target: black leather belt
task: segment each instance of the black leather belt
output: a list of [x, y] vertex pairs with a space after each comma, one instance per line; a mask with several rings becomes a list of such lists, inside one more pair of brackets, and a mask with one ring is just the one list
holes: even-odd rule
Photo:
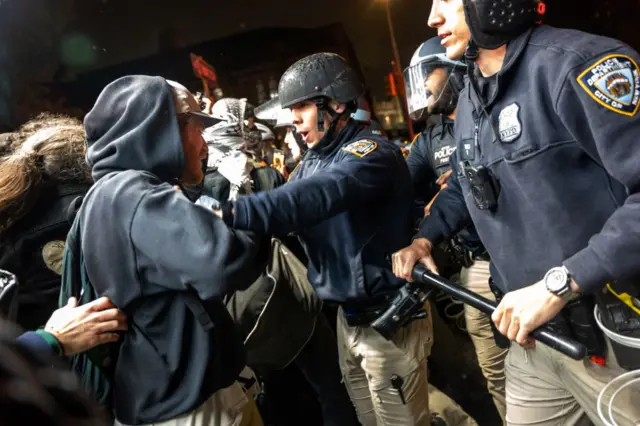
[[346, 302], [341, 305], [344, 313], [345, 320], [348, 326], [352, 327], [361, 326], [368, 326], [387, 310], [390, 305], [389, 297], [385, 296], [381, 296], [357, 302]]

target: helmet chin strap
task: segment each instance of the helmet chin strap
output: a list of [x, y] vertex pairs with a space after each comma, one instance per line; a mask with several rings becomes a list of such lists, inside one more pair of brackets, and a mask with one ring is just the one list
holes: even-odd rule
[[[317, 109], [317, 128], [319, 132], [325, 132], [323, 139], [331, 138], [335, 132], [335, 130], [340, 119], [346, 114], [346, 109], [344, 113], [339, 113], [329, 106], [329, 101], [325, 98], [320, 98], [315, 101]], [[329, 128], [325, 130], [325, 112], [329, 114], [330, 118], [330, 123]]]

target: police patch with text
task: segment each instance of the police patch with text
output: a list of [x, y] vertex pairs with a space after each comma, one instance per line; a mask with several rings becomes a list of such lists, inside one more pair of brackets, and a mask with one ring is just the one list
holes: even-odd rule
[[369, 140], [360, 140], [351, 143], [343, 147], [342, 150], [353, 154], [359, 157], [363, 157], [376, 150], [378, 146], [376, 142]]
[[636, 62], [629, 56], [617, 54], [604, 57], [591, 66], [578, 76], [577, 81], [594, 100], [603, 106], [620, 114], [631, 117], [636, 114], [640, 106], [640, 71]]
[[456, 146], [444, 146], [434, 152], [433, 156], [434, 164], [436, 164], [436, 167], [440, 167], [444, 166], [449, 165], [451, 156], [456, 150]]

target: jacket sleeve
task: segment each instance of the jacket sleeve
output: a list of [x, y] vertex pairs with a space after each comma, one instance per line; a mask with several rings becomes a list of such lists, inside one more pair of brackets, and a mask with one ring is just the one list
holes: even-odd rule
[[[640, 82], [638, 64], [640, 57], [636, 52], [621, 44], [620, 48], [593, 58], [571, 70], [558, 93], [555, 110], [571, 133], [592, 159], [604, 167], [608, 174], [627, 188], [628, 196], [625, 201], [606, 222], [598, 234], [593, 235], [586, 247], [563, 262], [583, 292], [592, 292], [600, 289], [611, 280], [637, 278], [640, 273], [640, 116], [637, 111], [640, 106]], [[604, 81], [604, 77], [593, 76], [590, 71], [599, 64], [603, 64], [605, 74], [620, 82], [619, 91], [613, 96], [604, 95], [596, 80]], [[616, 60], [613, 70], [620, 72], [612, 73], [609, 60]], [[619, 96], [619, 103], [615, 103], [615, 95]], [[618, 68], [622, 63], [627, 69]]]
[[300, 230], [317, 224], [352, 207], [378, 199], [383, 203], [394, 182], [393, 177], [398, 170], [403, 159], [387, 147], [379, 148], [361, 157], [345, 151], [338, 153], [334, 164], [306, 178], [294, 181], [274, 190], [240, 198], [234, 203], [232, 223], [234, 228], [278, 235]]
[[412, 145], [411, 153], [407, 159], [407, 163], [415, 196], [424, 197], [427, 202], [437, 193], [435, 182], [437, 179], [437, 175], [432, 163], [429, 159], [429, 151], [428, 142], [425, 135], [422, 133], [417, 136]]
[[28, 331], [17, 337], [17, 343], [31, 352], [43, 355], [56, 355], [61, 351], [61, 347], [53, 335], [41, 330], [37, 331]]
[[135, 254], [138, 273], [150, 282], [176, 290], [193, 289], [202, 300], [223, 296], [231, 291], [246, 288], [255, 280], [266, 264], [266, 255], [261, 249], [260, 241], [250, 234], [229, 229], [212, 211], [191, 202], [181, 193], [166, 183], [147, 191], [139, 203], [131, 224], [131, 240]]
[[427, 238], [431, 243], [436, 244], [447, 238], [451, 237], [472, 223], [471, 219], [458, 178], [458, 168], [455, 152], [451, 158], [452, 167], [454, 171], [449, 179], [447, 188], [441, 191], [436, 198], [430, 209], [430, 214], [424, 218], [420, 224], [420, 228], [414, 239], [419, 238]]

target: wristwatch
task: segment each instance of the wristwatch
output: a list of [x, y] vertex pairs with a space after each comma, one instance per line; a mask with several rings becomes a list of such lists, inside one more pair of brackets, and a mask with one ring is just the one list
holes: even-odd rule
[[570, 274], [566, 267], [562, 266], [560, 267], [554, 267], [547, 272], [543, 280], [548, 291], [562, 298], [567, 301], [570, 301], [578, 297], [580, 293], [576, 293], [571, 290], [571, 281], [572, 279]]

